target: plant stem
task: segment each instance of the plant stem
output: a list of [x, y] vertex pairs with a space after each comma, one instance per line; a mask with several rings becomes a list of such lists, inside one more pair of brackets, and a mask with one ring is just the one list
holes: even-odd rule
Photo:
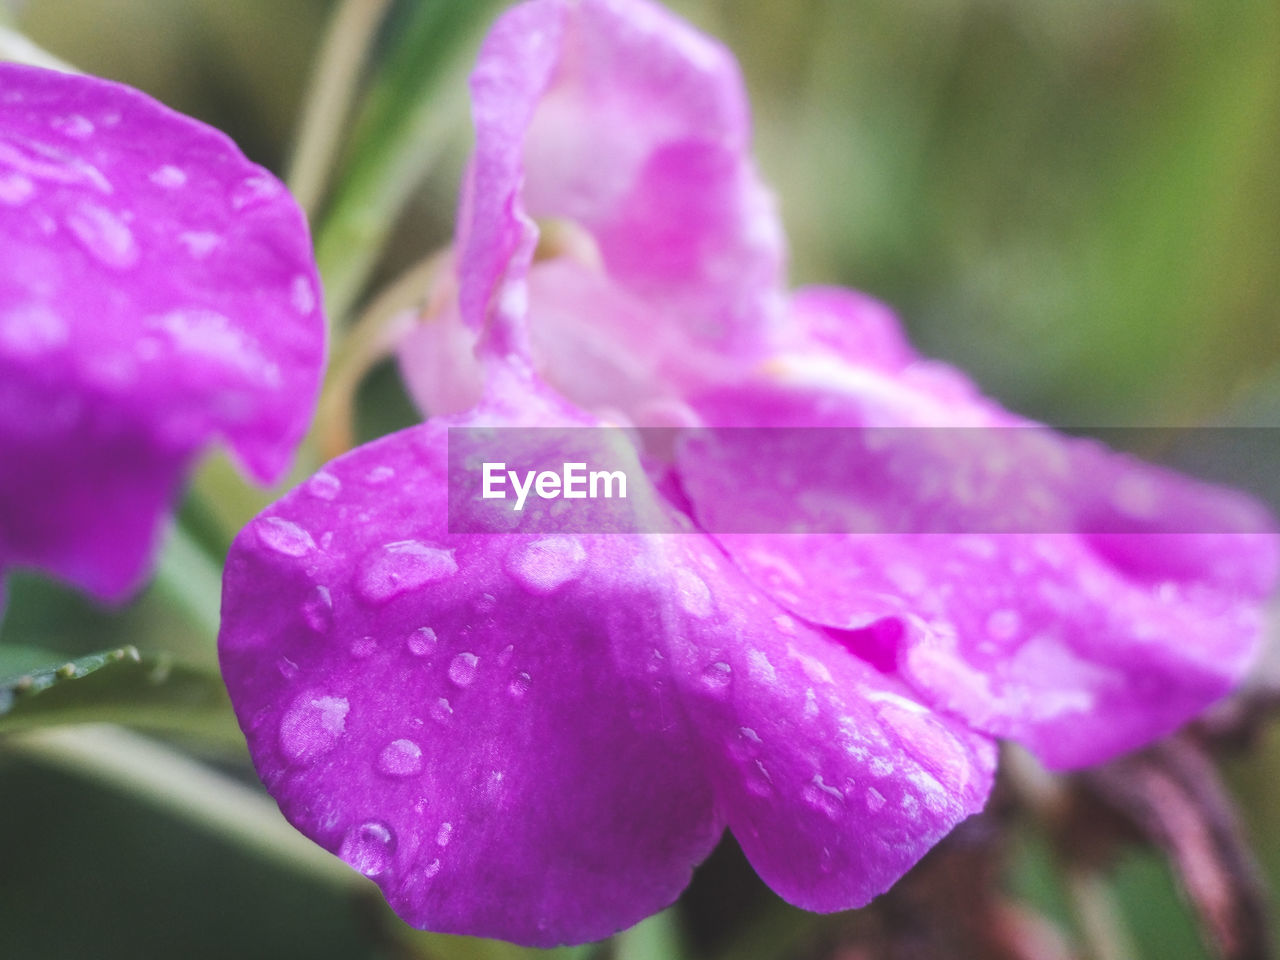
[[0, 22], [0, 61], [7, 61], [50, 69], [68, 73], [79, 73], [76, 69], [60, 59], [44, 50], [21, 33]]
[[287, 179], [296, 200], [309, 216], [313, 216], [323, 196], [341, 135], [344, 130], [359, 79], [378, 29], [390, 4], [390, 0], [343, 0], [330, 21], [316, 64], [303, 112], [294, 153]]

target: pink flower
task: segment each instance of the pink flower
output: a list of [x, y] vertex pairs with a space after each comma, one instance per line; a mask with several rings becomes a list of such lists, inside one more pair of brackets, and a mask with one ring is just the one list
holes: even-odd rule
[[[791, 903], [820, 912], [860, 906], [884, 890], [960, 820], [983, 807], [993, 777], [996, 736], [1018, 739], [1055, 767], [1093, 763], [1169, 731], [1233, 686], [1256, 648], [1260, 603], [1276, 577], [1276, 552], [1266, 516], [1246, 500], [1038, 430], [991, 430], [1023, 423], [980, 396], [959, 373], [915, 357], [885, 308], [844, 290], [784, 291], [781, 230], [748, 156], [747, 110], [737, 71], [727, 51], [644, 0], [534, 0], [504, 15], [485, 44], [472, 84], [478, 143], [461, 204], [456, 259], [457, 303], [404, 344], [405, 376], [432, 420], [350, 452], [277, 503], [239, 535], [226, 566], [221, 644], [223, 671], [259, 774], [295, 826], [378, 883], [397, 912], [415, 926], [544, 946], [601, 938], [673, 902], [727, 826], [764, 880]], [[665, 453], [607, 450], [609, 431], [547, 430], [540, 452], [556, 462], [629, 457], [630, 499], [604, 506], [597, 528], [666, 532], [550, 534], [516, 514], [508, 535], [450, 532], [450, 427], [598, 426], [604, 423], [847, 428], [822, 460], [791, 471], [711, 429]], [[756, 519], [803, 519], [831, 504], [884, 521], [884, 533], [753, 533]], [[998, 457], [976, 461], [948, 435], [880, 450], [868, 428], [985, 427]], [[1013, 533], [938, 536], [909, 530], [999, 527], [1026, 512]], [[559, 234], [535, 259], [540, 222]]]
[[249, 473], [264, 483], [279, 478], [309, 421], [323, 364], [324, 341], [320, 291], [304, 219], [280, 183], [244, 158], [225, 136], [117, 83], [0, 63], [0, 402], [0, 565], [37, 567], [110, 601], [130, 594], [145, 574], [162, 528], [192, 460], [214, 438], [224, 439]]

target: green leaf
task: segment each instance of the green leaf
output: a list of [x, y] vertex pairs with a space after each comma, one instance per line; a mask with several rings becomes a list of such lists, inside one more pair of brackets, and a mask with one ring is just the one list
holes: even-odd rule
[[0, 648], [0, 735], [56, 725], [83, 723], [112, 723], [197, 736], [226, 743], [241, 743], [224, 687], [216, 675], [176, 661], [167, 654], [141, 654], [135, 646], [125, 646], [69, 660], [61, 659], [54, 652], [3, 644]]

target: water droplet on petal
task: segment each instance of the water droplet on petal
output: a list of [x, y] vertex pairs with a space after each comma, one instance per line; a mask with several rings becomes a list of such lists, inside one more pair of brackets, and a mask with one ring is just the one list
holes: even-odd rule
[[527, 693], [531, 683], [531, 677], [529, 673], [525, 672], [521, 672], [512, 680], [509, 686], [509, 691], [513, 696], [522, 697]]
[[39, 304], [19, 305], [0, 315], [0, 353], [25, 359], [31, 359], [58, 349], [68, 342], [71, 331], [66, 320], [47, 306]]
[[354, 828], [347, 833], [340, 847], [339, 856], [356, 870], [366, 876], [373, 877], [381, 874], [390, 866], [393, 853], [395, 849], [395, 838], [390, 828], [380, 822], [369, 821]]
[[554, 536], [541, 539], [519, 546], [508, 555], [506, 565], [508, 572], [529, 592], [538, 595], [547, 595], [581, 576], [587, 560], [586, 550], [575, 536]]
[[137, 263], [139, 253], [133, 234], [129, 227], [112, 212], [94, 203], [85, 200], [67, 218], [67, 225], [86, 251], [101, 263], [114, 269], [129, 269]]
[[251, 206], [267, 201], [278, 195], [281, 189], [280, 183], [265, 173], [250, 176], [241, 181], [232, 192], [231, 202], [233, 209], [239, 211]]
[[873, 787], [867, 789], [865, 795], [865, 800], [867, 808], [871, 813], [878, 813], [886, 804], [886, 798], [878, 791]]
[[418, 744], [409, 739], [398, 739], [388, 744], [379, 755], [377, 766], [380, 772], [390, 777], [408, 777], [418, 774], [422, 768], [422, 751]]
[[768, 797], [773, 793], [772, 778], [762, 761], [755, 760], [748, 772], [746, 783], [748, 791], [758, 797]]
[[475, 654], [468, 652], [463, 652], [453, 658], [448, 669], [448, 675], [451, 681], [457, 685], [463, 687], [468, 686], [475, 680], [479, 658]]
[[709, 587], [693, 570], [681, 567], [676, 572], [676, 596], [681, 608], [690, 614], [701, 619], [711, 616], [713, 609], [713, 602]]
[[296, 678], [299, 672], [299, 667], [295, 662], [286, 656], [281, 656], [277, 661], [277, 667], [281, 675], [286, 679], [292, 679]]
[[811, 781], [805, 785], [802, 794], [806, 803], [833, 819], [838, 818], [844, 806], [844, 795], [838, 788], [825, 784], [821, 775], [815, 775]]
[[290, 291], [290, 298], [291, 304], [298, 313], [303, 316], [311, 315], [316, 306], [316, 296], [311, 281], [305, 276], [297, 274], [292, 281]]
[[453, 709], [449, 702], [446, 698], [439, 698], [435, 704], [431, 707], [431, 714], [434, 719], [443, 722], [448, 720], [453, 714]]
[[186, 231], [178, 235], [179, 241], [192, 257], [198, 260], [203, 260], [221, 244], [222, 240], [218, 234], [208, 231]]
[[323, 586], [316, 586], [309, 597], [304, 603], [302, 612], [307, 624], [315, 631], [319, 633], [326, 633], [332, 625], [333, 609], [332, 597], [329, 590]]
[[998, 641], [1007, 641], [1013, 639], [1019, 632], [1021, 628], [1021, 617], [1016, 610], [1008, 609], [1003, 609], [993, 612], [988, 618], [986, 624], [986, 631], [991, 638]]
[[279, 731], [279, 742], [282, 752], [293, 762], [310, 762], [332, 750], [345, 731], [345, 719], [349, 711], [349, 703], [344, 697], [318, 696], [308, 694], [298, 698], [282, 720]]
[[65, 117], [56, 117], [51, 124], [54, 128], [74, 139], [85, 140], [92, 136], [95, 131], [95, 127], [92, 121], [82, 115], [75, 114]]
[[395, 470], [388, 466], [383, 465], [371, 469], [365, 476], [366, 482], [372, 485], [380, 485], [394, 478], [395, 474]]
[[156, 185], [166, 189], [174, 189], [184, 186], [187, 182], [187, 175], [182, 169], [172, 165], [166, 164], [153, 171], [149, 176], [149, 180]]
[[306, 485], [307, 492], [323, 501], [333, 501], [340, 494], [342, 487], [341, 481], [334, 475], [326, 471], [320, 471], [310, 478]]
[[723, 694], [729, 686], [732, 676], [732, 670], [730, 664], [723, 662], [716, 662], [705, 668], [701, 677], [703, 686], [712, 692], [718, 694]]
[[372, 551], [365, 558], [356, 582], [360, 595], [369, 603], [384, 603], [403, 593], [452, 576], [458, 569], [451, 550], [433, 546], [412, 540], [389, 543]]
[[435, 842], [439, 846], [444, 847], [449, 844], [453, 830], [453, 825], [449, 822], [443, 822], [438, 830]]
[[431, 627], [425, 626], [412, 632], [406, 641], [406, 645], [410, 653], [415, 656], [422, 657], [429, 655], [436, 647], [438, 640], [436, 633]]
[[426, 879], [430, 879], [436, 876], [439, 872], [441, 868], [441, 861], [436, 857], [422, 869], [421, 876]]
[[795, 635], [797, 631], [796, 621], [791, 617], [781, 613], [773, 618], [773, 622], [776, 628], [782, 633], [789, 635]]
[[267, 517], [258, 521], [256, 527], [257, 536], [263, 545], [276, 552], [291, 557], [300, 558], [314, 550], [316, 545], [309, 532], [297, 524], [280, 517]]
[[12, 206], [17, 206], [26, 202], [35, 192], [35, 185], [28, 177], [16, 172], [0, 173], [0, 203]]

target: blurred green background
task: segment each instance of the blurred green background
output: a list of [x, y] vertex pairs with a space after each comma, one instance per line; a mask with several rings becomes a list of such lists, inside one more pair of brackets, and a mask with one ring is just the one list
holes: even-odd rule
[[[1067, 426], [1228, 424], [1276, 426], [1280, 409], [1280, 5], [1272, 0], [689, 0], [670, 4], [736, 52], [753, 99], [759, 162], [780, 198], [796, 281], [856, 286], [894, 304], [921, 350], [957, 362], [1004, 403], [1042, 420]], [[7, 957], [365, 957], [406, 955], [376, 906], [225, 842], [213, 831], [81, 777], [0, 749], [0, 953]], [[372, 92], [342, 146], [334, 188], [317, 208], [312, 227], [354, 310], [385, 281], [448, 241], [469, 134], [462, 78], [496, 2], [397, 0], [379, 37], [369, 75]], [[335, 4], [321, 0], [17, 0], [0, 9], [42, 47], [86, 71], [129, 83], [228, 132], [252, 158], [281, 173], [288, 164], [316, 53]], [[126, 642], [208, 668], [208, 635], [192, 634], [190, 606], [157, 585], [125, 612], [111, 615], [33, 576], [12, 580], [0, 649], [37, 648], [68, 658]], [[1206, 956], [1161, 862], [1137, 854], [1116, 873], [1113, 888], [1142, 955], [1167, 960]], [[1280, 736], [1229, 770], [1274, 888], [1280, 886]], [[253, 784], [227, 707], [214, 686], [191, 694], [189, 729], [167, 732], [230, 775]], [[261, 498], [210, 508], [229, 487], [217, 461], [205, 469], [183, 524], [215, 556]], [[361, 433], [368, 436], [407, 422], [412, 415], [390, 364], [382, 364], [361, 391]], [[744, 905], [768, 902], [729, 850], [718, 855], [689, 902], [741, 894]], [[1061, 901], [1032, 837], [1008, 882], [1059, 917]], [[520, 952], [459, 941], [419, 941], [441, 957], [506, 957]], [[360, 248], [376, 252], [365, 284], [352, 264]], [[390, 142], [419, 145], [419, 153], [386, 154]], [[771, 906], [785, 927], [809, 921]]]

